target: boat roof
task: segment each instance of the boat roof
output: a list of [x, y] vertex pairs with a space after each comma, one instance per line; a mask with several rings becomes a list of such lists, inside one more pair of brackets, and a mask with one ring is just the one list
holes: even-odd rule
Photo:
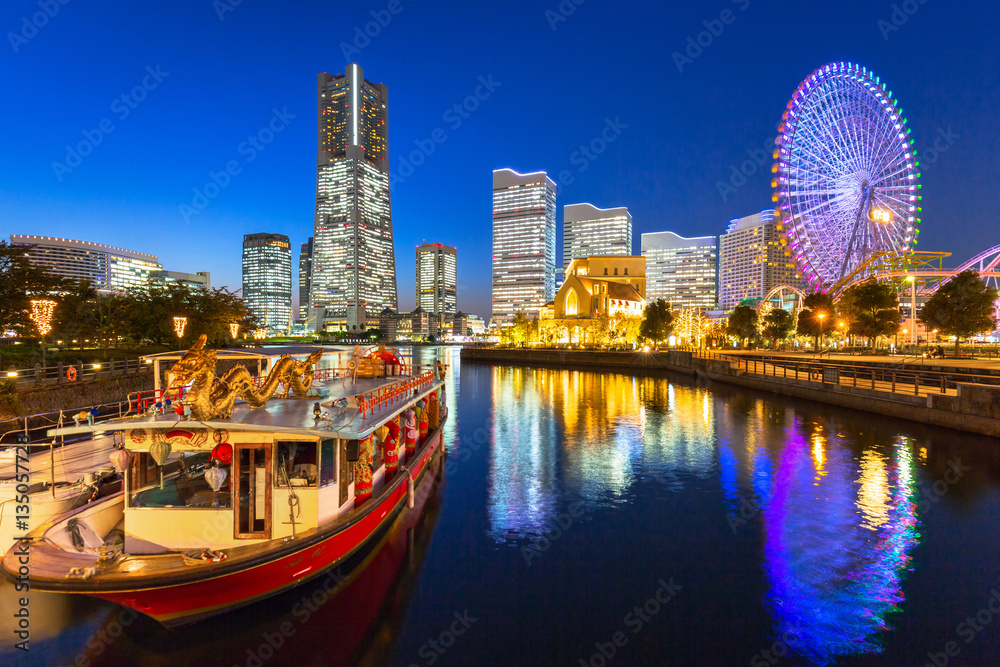
[[[88, 425], [73, 426], [48, 430], [48, 436], [100, 433], [143, 428], [153, 429], [200, 428], [279, 433], [362, 440], [414, 402], [424, 398], [443, 384], [432, 372], [415, 375], [374, 378], [337, 378], [321, 383], [315, 381], [307, 397], [299, 398], [290, 393], [286, 400], [276, 396], [261, 408], [253, 408], [241, 400], [236, 403], [229, 419], [196, 420], [168, 412], [161, 414], [145, 414]], [[329, 415], [324, 419], [316, 419], [313, 412], [315, 403], [320, 403], [321, 411]]]

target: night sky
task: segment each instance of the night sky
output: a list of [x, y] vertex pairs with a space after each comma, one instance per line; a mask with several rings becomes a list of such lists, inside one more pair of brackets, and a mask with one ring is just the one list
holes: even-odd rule
[[[636, 253], [641, 232], [670, 230], [686, 236], [719, 234], [730, 220], [770, 206], [770, 159], [734, 191], [719, 192], [742, 162], [771, 149], [776, 124], [797, 84], [814, 69], [835, 60], [859, 62], [887, 82], [904, 111], [922, 162], [923, 223], [919, 249], [951, 251], [953, 267], [1000, 241], [997, 215], [998, 76], [1000, 7], [982, 2], [768, 2], [747, 0], [681, 3], [562, 0], [505, 2], [189, 0], [155, 3], [103, 0], [7, 0], [2, 4], [3, 150], [0, 165], [0, 236], [25, 233], [101, 242], [159, 255], [166, 270], [212, 272], [213, 284], [239, 288], [242, 234], [275, 231], [291, 237], [296, 276], [299, 244], [312, 234], [315, 194], [316, 72], [340, 72], [355, 59], [370, 80], [388, 84], [395, 240], [400, 308], [413, 308], [414, 246], [425, 240], [455, 245], [459, 251], [459, 309], [490, 316], [491, 171], [505, 166], [520, 171], [546, 170], [561, 184], [558, 197], [560, 248], [563, 204], [588, 201], [602, 208], [625, 205], [633, 212]], [[233, 160], [239, 172], [209, 200], [194, 196]], [[617, 126], [605, 151], [591, 160], [578, 153], [610, 124]], [[701, 51], [679, 66], [675, 56], [706, 30]], [[386, 23], [373, 38], [357, 38], [374, 13]], [[278, 110], [270, 143], [244, 143], [271, 123]], [[86, 157], [67, 156], [67, 147], [82, 143]], [[943, 150], [931, 163], [928, 150], [938, 138]], [[476, 90], [466, 113], [452, 110]], [[411, 172], [406, 161], [423, 144]], [[202, 205], [195, 215], [181, 208]]]

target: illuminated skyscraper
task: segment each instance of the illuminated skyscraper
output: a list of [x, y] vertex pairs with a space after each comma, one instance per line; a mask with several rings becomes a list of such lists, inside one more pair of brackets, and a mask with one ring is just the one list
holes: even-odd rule
[[352, 62], [343, 74], [332, 75], [325, 73], [318, 74], [318, 129], [317, 188], [309, 308], [310, 326], [317, 331], [328, 329], [364, 330], [370, 313], [374, 319], [386, 307], [397, 309], [397, 299], [387, 142], [388, 90], [385, 85], [366, 81], [362, 68]]
[[626, 207], [620, 207], [609, 209], [599, 209], [588, 203], [567, 205], [564, 208], [564, 268], [568, 267], [573, 259], [597, 256], [632, 256], [632, 219]]
[[313, 244], [313, 239], [311, 236], [307, 242], [301, 244], [299, 262], [299, 306], [297, 319], [300, 321], [306, 319], [308, 312], [312, 264]]
[[774, 221], [775, 210], [767, 209], [759, 213], [731, 221], [726, 233], [720, 237], [719, 254], [719, 301], [722, 308], [728, 310], [733, 308], [745, 299], [763, 299], [772, 288], [782, 285], [800, 286], [802, 279], [785, 245]]
[[646, 258], [647, 300], [651, 302], [662, 298], [676, 308], [699, 308], [710, 311], [716, 305], [717, 277], [717, 240], [715, 236], [690, 238], [684, 238], [672, 232], [659, 232], [641, 234], [641, 254]]
[[244, 236], [242, 264], [243, 286], [243, 299], [249, 309], [264, 322], [269, 331], [287, 332], [290, 326], [292, 302], [291, 249], [289, 238], [282, 234], [257, 233]]
[[422, 308], [441, 326], [451, 322], [457, 312], [457, 250], [452, 247], [436, 243], [426, 243], [416, 248], [416, 306]]
[[556, 200], [556, 184], [543, 172], [520, 174], [509, 169], [493, 171], [493, 201], [492, 318], [498, 322], [512, 320], [518, 311], [523, 311], [529, 319], [538, 314], [543, 305], [554, 299], [555, 292]]

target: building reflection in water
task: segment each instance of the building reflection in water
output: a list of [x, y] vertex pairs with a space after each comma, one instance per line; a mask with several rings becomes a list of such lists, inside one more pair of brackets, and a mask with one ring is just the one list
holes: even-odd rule
[[[673, 384], [665, 379], [543, 369], [492, 367], [493, 411], [488, 490], [490, 530], [497, 541], [516, 540], [543, 534], [572, 500], [582, 499], [595, 510], [630, 502], [641, 479], [660, 492], [675, 493], [698, 480], [718, 480], [725, 516], [741, 530], [762, 529], [764, 536], [763, 568], [769, 589], [764, 601], [773, 616], [775, 636], [802, 657], [822, 665], [841, 655], [880, 652], [879, 632], [887, 628], [886, 618], [903, 602], [901, 580], [919, 536], [916, 530], [916, 463], [911, 442], [902, 438], [854, 443], [843, 434], [831, 433], [825, 422], [808, 420], [792, 406], [777, 408], [766, 400], [742, 394], [716, 394], [704, 388]], [[732, 520], [740, 516], [753, 518], [750, 523]]]
[[630, 490], [642, 474], [650, 476], [671, 492], [683, 489], [685, 476], [709, 477], [715, 468], [714, 437], [714, 404], [707, 390], [676, 386], [662, 379], [572, 371], [493, 367], [492, 442], [500, 446], [491, 447], [488, 489], [491, 533], [499, 541], [544, 533], [557, 513], [565, 510], [569, 498], [581, 498], [593, 508], [630, 502]]

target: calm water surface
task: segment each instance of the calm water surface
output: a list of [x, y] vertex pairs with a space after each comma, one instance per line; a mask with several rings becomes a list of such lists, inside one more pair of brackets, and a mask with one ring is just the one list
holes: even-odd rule
[[[1000, 450], [998, 441], [675, 376], [644, 377], [562, 370], [460, 365], [456, 349], [441, 348], [450, 359], [446, 476], [419, 529], [386, 546], [340, 596], [305, 613], [315, 583], [191, 628], [169, 631], [100, 601], [33, 594], [32, 652], [27, 656], [10, 652], [11, 639], [4, 639], [0, 661], [27, 664], [243, 665], [285, 664], [502, 665], [992, 665], [1000, 663]], [[3, 587], [5, 619], [13, 591]]]

